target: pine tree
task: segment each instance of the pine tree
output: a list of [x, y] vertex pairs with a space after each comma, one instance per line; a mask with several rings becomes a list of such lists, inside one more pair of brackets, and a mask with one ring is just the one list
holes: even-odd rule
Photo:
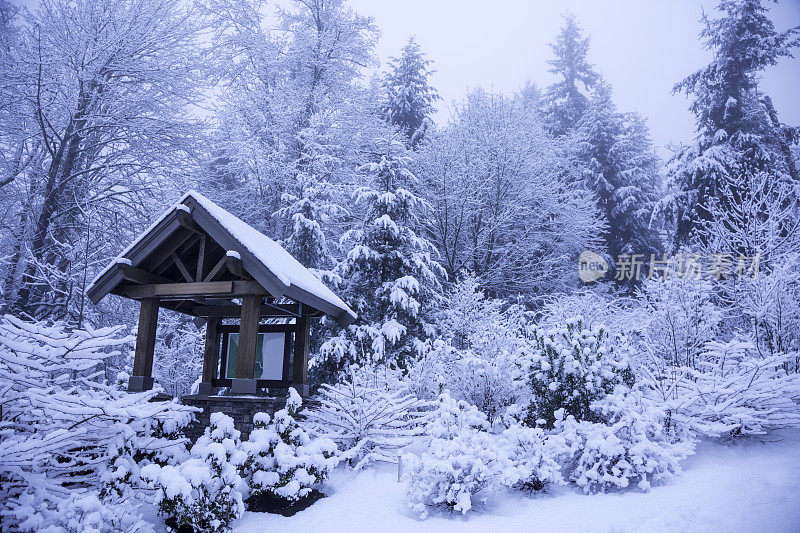
[[594, 194], [610, 228], [605, 238], [608, 252], [614, 259], [620, 254], [644, 254], [657, 253], [660, 247], [656, 236], [650, 228], [650, 218], [659, 190], [658, 160], [653, 150], [646, 124], [640, 116], [634, 113], [618, 113], [611, 97], [611, 88], [607, 83], [600, 83], [596, 88], [589, 105], [578, 124], [576, 134], [578, 138], [577, 157], [582, 164], [584, 186]]
[[366, 219], [361, 227], [347, 232], [343, 237], [343, 243], [350, 243], [350, 249], [337, 271], [345, 281], [343, 292], [349, 304], [359, 315], [358, 321], [341, 335], [326, 343], [321, 350], [323, 358], [333, 357], [341, 363], [384, 364], [390, 367], [406, 368], [408, 362], [420, 354], [427, 336], [426, 305], [437, 295], [439, 287], [437, 276], [443, 273], [441, 266], [432, 257], [434, 246], [419, 234], [420, 217], [427, 204], [411, 191], [417, 179], [408, 168], [410, 160], [402, 143], [395, 138], [377, 140], [371, 162], [362, 167], [368, 185], [355, 190], [356, 203], [365, 206]]
[[438, 93], [429, 83], [429, 76], [435, 72], [429, 69], [431, 61], [426, 59], [419, 45], [412, 37], [403, 48], [400, 58], [390, 58], [391, 70], [385, 76], [384, 83], [386, 94], [385, 112], [389, 121], [400, 129], [408, 139], [409, 146], [413, 147], [417, 145], [424, 135], [430, 121], [430, 116], [434, 111], [433, 103], [439, 99]]
[[567, 12], [564, 16], [564, 25], [553, 43], [549, 45], [555, 54], [555, 58], [547, 61], [550, 66], [549, 71], [557, 76], [559, 80], [547, 88], [544, 96], [545, 110], [548, 120], [548, 127], [554, 135], [564, 135], [574, 128], [589, 104], [587, 96], [580, 89], [578, 85], [582, 85], [585, 91], [591, 90], [599, 79], [588, 59], [589, 38], [583, 36], [582, 30], [573, 13]]
[[771, 173], [778, 180], [789, 179], [796, 181], [799, 177], [789, 148], [797, 139], [797, 130], [781, 124], [770, 98], [758, 89], [760, 73], [783, 57], [792, 57], [792, 49], [800, 44], [800, 27], [777, 33], [760, 0], [721, 0], [717, 8], [723, 15], [713, 20], [704, 16], [705, 29], [700, 33], [706, 48], [713, 52], [712, 62], [677, 84], [673, 90], [694, 97], [690, 109], [695, 114], [699, 134], [695, 142], [679, 151], [673, 160], [671, 180], [676, 190], [665, 206], [676, 226], [677, 245], [687, 244], [694, 240], [706, 242], [702, 227], [713, 219], [712, 202], [726, 210], [725, 190], [735, 199], [738, 190], [729, 186], [741, 176], [756, 175], [763, 171]]
[[277, 215], [286, 219], [289, 235], [281, 244], [302, 264], [322, 277], [330, 277], [334, 262], [327, 240], [324, 229], [333, 217], [344, 212], [344, 208], [334, 201], [335, 186], [330, 182], [330, 174], [342, 162], [334, 153], [335, 147], [330, 146], [328, 141], [312, 119], [312, 125], [302, 131], [299, 136], [302, 147], [302, 155], [299, 161], [293, 183], [289, 184], [281, 199], [286, 205], [278, 211]]

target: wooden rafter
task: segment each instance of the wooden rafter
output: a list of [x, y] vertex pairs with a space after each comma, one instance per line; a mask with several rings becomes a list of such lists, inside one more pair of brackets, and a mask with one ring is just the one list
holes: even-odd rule
[[203, 282], [207, 282], [212, 281], [225, 266], [227, 262], [227, 256], [224, 255], [212, 269], [209, 273], [203, 280]]
[[184, 278], [186, 282], [190, 283], [196, 281], [191, 275], [186, 267], [183, 262], [177, 254], [173, 251], [170, 255], [170, 257]]
[[204, 265], [206, 249], [206, 243], [207, 239], [204, 234], [200, 239], [198, 250], [196, 273], [195, 280], [199, 282], [199, 281], [203, 281]]

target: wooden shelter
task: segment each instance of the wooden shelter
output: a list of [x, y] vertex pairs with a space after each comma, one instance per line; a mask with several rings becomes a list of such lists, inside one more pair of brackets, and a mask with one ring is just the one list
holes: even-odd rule
[[232, 394], [255, 394], [260, 388], [293, 386], [302, 394], [307, 394], [309, 320], [327, 314], [345, 326], [355, 321], [355, 315], [346, 304], [278, 244], [195, 191], [190, 191], [167, 211], [96, 277], [87, 290], [88, 297], [96, 303], [109, 293], [137, 300], [141, 304], [133, 370], [128, 390], [139, 391], [153, 388], [152, 368], [159, 308], [165, 308], [205, 320], [207, 325], [200, 393], [210, 394], [220, 387], [229, 387]]

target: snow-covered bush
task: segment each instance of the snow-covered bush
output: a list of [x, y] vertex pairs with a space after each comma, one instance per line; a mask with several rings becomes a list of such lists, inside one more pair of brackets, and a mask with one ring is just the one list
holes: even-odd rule
[[435, 411], [429, 416], [425, 430], [426, 435], [435, 438], [452, 439], [469, 431], [488, 431], [489, 425], [487, 417], [474, 406], [462, 400], [456, 400], [451, 397], [448, 390], [439, 395]]
[[522, 362], [529, 358], [528, 341], [523, 333], [528, 320], [522, 307], [485, 297], [475, 276], [467, 275], [460, 279], [445, 296], [442, 309], [438, 314], [436, 325], [442, 336], [432, 342], [430, 350], [410, 368], [406, 381], [410, 389], [420, 398], [432, 401], [445, 388], [453, 397], [477, 406], [492, 422], [509, 406], [522, 400], [527, 394], [527, 379]]
[[623, 336], [612, 337], [599, 325], [589, 330], [584, 328], [580, 316], [566, 322], [564, 326], [545, 331], [539, 330], [534, 333], [534, 351], [530, 364], [531, 401], [528, 412], [527, 425], [532, 426], [544, 424], [548, 427], [554, 427], [556, 411], [561, 409], [578, 420], [593, 420], [594, 416], [590, 406], [592, 402], [612, 392], [615, 386], [622, 383], [632, 384], [633, 377], [629, 364], [630, 345]]
[[643, 345], [652, 358], [659, 360], [661, 365], [678, 366], [694, 366], [706, 343], [719, 337], [724, 312], [714, 301], [713, 287], [711, 281], [682, 278], [670, 275], [664, 279], [647, 280], [639, 293], [640, 311], [637, 315], [640, 329], [643, 335]]
[[233, 520], [242, 516], [244, 509], [241, 490], [244, 484], [238, 472], [247, 455], [241, 450], [240, 432], [234, 428], [233, 419], [222, 413], [212, 413], [209, 426], [191, 449], [189, 459], [177, 465], [162, 466], [154, 463], [141, 468], [141, 477], [158, 489], [156, 497], [159, 513], [175, 520], [178, 527], [186, 525], [198, 532], [219, 532], [228, 531]]
[[676, 441], [664, 432], [664, 412], [638, 391], [630, 391], [624, 386], [618, 388], [614, 393], [591, 405], [601, 422], [585, 420], [578, 421], [571, 415], [564, 417], [564, 410], [558, 411], [554, 433], [551, 437], [555, 448], [561, 448], [560, 453], [569, 480], [575, 483], [586, 493], [603, 492], [612, 489], [624, 489], [634, 482], [643, 491], [648, 490], [652, 483], [660, 482], [680, 472], [680, 461], [693, 452], [693, 444], [688, 441]]
[[338, 461], [336, 454], [336, 445], [331, 439], [325, 438], [312, 439], [294, 418], [303, 401], [294, 389], [290, 388], [286, 408], [276, 412], [273, 420], [265, 413], [257, 413], [254, 417], [254, 427], [247, 442], [243, 443], [243, 450], [248, 454], [243, 469], [249, 483], [251, 496], [266, 494], [286, 500], [293, 501], [308, 495], [314, 486], [322, 482]]
[[[129, 341], [130, 337], [120, 338], [124, 326], [95, 329], [90, 327], [68, 331], [59, 326], [47, 326], [7, 316], [0, 320], [0, 388], [3, 398], [0, 420], [0, 515], [8, 517], [19, 504], [18, 499], [22, 493], [35, 489], [37, 498], [54, 502], [62, 501], [77, 487], [99, 488], [102, 475], [116, 458], [113, 448], [120, 438], [140, 436], [135, 448], [154, 454], [182, 445], [182, 439], [174, 435], [153, 440], [148, 437], [153, 421], [176, 424], [188, 421], [196, 409], [173, 402], [150, 402], [155, 392], [130, 394], [104, 382], [104, 361], [118, 354], [119, 347]], [[118, 481], [127, 482], [131, 464], [118, 471]]]
[[560, 448], [551, 446], [543, 429], [517, 426], [507, 429], [501, 436], [488, 433], [489, 425], [486, 415], [462, 400], [455, 400], [446, 391], [439, 396], [437, 408], [431, 415], [425, 432], [432, 437], [428, 450], [420, 455], [410, 454], [403, 455], [403, 476], [409, 480], [407, 499], [409, 507], [423, 519], [431, 508], [442, 507], [466, 514], [472, 507], [476, 496], [483, 491], [500, 487], [511, 487], [527, 490], [539, 490], [549, 483], [561, 483], [560, 466], [555, 459]]
[[[752, 343], [736, 339], [726, 342], [714, 341], [707, 343], [694, 368], [684, 366], [672, 368], [674, 375], [663, 377], [655, 373], [648, 374], [651, 393], [669, 413], [668, 424], [678, 431], [687, 431], [713, 437], [759, 435], [775, 429], [800, 426], [800, 375], [790, 369], [796, 363], [797, 353], [760, 356]], [[668, 380], [670, 388], [665, 392], [664, 380]]]
[[161, 465], [176, 464], [188, 456], [188, 440], [181, 432], [193, 419], [192, 413], [185, 411], [174, 411], [160, 414], [156, 418], [136, 420], [129, 423], [121, 423], [118, 434], [110, 439], [107, 450], [107, 466], [102, 470], [100, 478], [100, 496], [105, 499], [123, 499], [129, 495], [131, 489], [138, 485], [140, 468], [154, 462]]
[[326, 437], [332, 439], [342, 451], [340, 458], [359, 468], [374, 460], [396, 461], [396, 451], [410, 443], [412, 437], [421, 432], [424, 415], [421, 409], [425, 403], [401, 390], [388, 390], [368, 384], [364, 373], [351, 370], [350, 378], [335, 385], [323, 385], [318, 396], [319, 406], [308, 410], [306, 417], [311, 431], [316, 437]]
[[68, 496], [55, 502], [44, 501], [28, 491], [19, 497], [19, 504], [9, 518], [15, 521], [15, 531], [38, 533], [153, 533], [153, 527], [144, 520], [134, 505], [124, 502], [109, 502], [100, 499], [96, 493], [75, 491]]
[[465, 514], [473, 508], [474, 500], [483, 490], [502, 485], [512, 485], [517, 479], [514, 467], [503, 446], [499, 446], [497, 437], [483, 431], [468, 430], [452, 439], [435, 438], [431, 442], [428, 450], [419, 456], [412, 454], [403, 455], [403, 476], [409, 480], [407, 499], [408, 507], [423, 519], [427, 517], [430, 509], [443, 508]]
[[512, 475], [509, 471], [509, 479], [513, 480], [511, 485], [525, 491], [540, 491], [548, 484], [564, 484], [561, 472], [561, 466], [556, 459], [562, 450], [559, 446], [561, 441], [552, 439], [540, 428], [532, 428], [519, 425], [515, 425], [505, 430], [502, 435], [506, 442], [505, 444], [510, 461], [515, 470]]

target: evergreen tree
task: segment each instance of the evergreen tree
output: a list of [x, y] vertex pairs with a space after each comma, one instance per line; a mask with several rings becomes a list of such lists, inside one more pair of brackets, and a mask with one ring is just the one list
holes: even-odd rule
[[293, 182], [287, 185], [287, 190], [282, 197], [285, 206], [278, 211], [277, 215], [285, 218], [289, 236], [280, 243], [302, 264], [322, 277], [330, 277], [334, 262], [323, 228], [330, 222], [331, 218], [343, 212], [344, 208], [335, 202], [334, 193], [336, 188], [330, 181], [331, 173], [341, 164], [341, 160], [335, 155], [335, 150], [315, 126], [315, 122], [312, 118], [312, 125], [302, 131], [299, 135], [302, 146], [302, 153]]
[[430, 329], [427, 324], [426, 305], [437, 295], [439, 288], [437, 276], [443, 273], [441, 266], [432, 258], [434, 246], [418, 233], [421, 215], [427, 204], [410, 190], [417, 180], [408, 168], [410, 160], [403, 145], [395, 139], [377, 141], [369, 163], [362, 167], [368, 185], [355, 190], [356, 202], [365, 205], [366, 219], [361, 227], [349, 231], [343, 236], [342, 243], [350, 243], [350, 249], [337, 271], [344, 281], [343, 292], [350, 306], [358, 313], [358, 321], [340, 335], [324, 344], [320, 356], [335, 362], [341, 370], [347, 363], [376, 364], [403, 369], [421, 353]]
[[429, 76], [435, 72], [429, 69], [431, 61], [426, 59], [419, 45], [412, 37], [403, 48], [400, 58], [390, 58], [391, 70], [385, 76], [384, 82], [386, 94], [385, 112], [389, 121], [403, 132], [407, 138], [411, 147], [416, 146], [423, 136], [430, 122], [430, 116], [434, 111], [433, 103], [439, 99], [437, 92], [429, 83]]
[[791, 152], [791, 145], [796, 142], [797, 129], [780, 124], [770, 98], [758, 89], [758, 79], [765, 68], [776, 64], [781, 57], [792, 57], [791, 50], [800, 43], [800, 27], [777, 33], [760, 0], [721, 0], [717, 8], [723, 15], [713, 20], [704, 16], [705, 27], [701, 33], [706, 48], [713, 52], [712, 62], [677, 84], [673, 90], [694, 97], [690, 109], [696, 116], [699, 135], [694, 143], [680, 150], [674, 158], [670, 177], [676, 191], [666, 202], [667, 213], [675, 223], [677, 245], [687, 244], [696, 239], [703, 243], [707, 241], [701, 229], [713, 219], [712, 202], [718, 208], [728, 209], [726, 197], [733, 200], [738, 195], [737, 188], [729, 186], [738, 182], [738, 176], [754, 176], [767, 171], [778, 180], [798, 180], [798, 175]]
[[550, 46], [555, 55], [555, 59], [547, 60], [550, 67], [549, 71], [559, 78], [557, 82], [547, 88], [544, 96], [545, 110], [550, 131], [555, 135], [562, 135], [569, 132], [574, 128], [589, 104], [587, 96], [580, 90], [579, 85], [582, 85], [585, 91], [591, 90], [598, 81], [599, 77], [588, 60], [589, 38], [583, 36], [582, 30], [573, 13], [567, 12], [564, 16], [564, 25], [554, 41]]
[[650, 228], [650, 218], [659, 190], [658, 160], [655, 155], [645, 122], [638, 114], [618, 112], [611, 98], [611, 88], [607, 83], [600, 83], [595, 91], [589, 105], [578, 124], [576, 135], [579, 140], [577, 151], [578, 158], [582, 165], [584, 186], [594, 194], [608, 225], [609, 230], [606, 236], [607, 249], [613, 260], [621, 254], [644, 254], [657, 253], [660, 248], [657, 237]]

